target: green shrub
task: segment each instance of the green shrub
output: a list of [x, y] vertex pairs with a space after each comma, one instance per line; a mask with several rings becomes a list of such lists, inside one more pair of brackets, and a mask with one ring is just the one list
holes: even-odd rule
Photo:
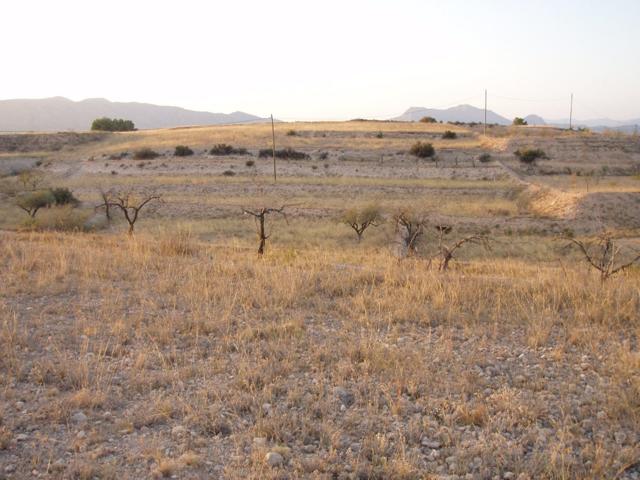
[[50, 190], [54, 199], [54, 203], [59, 206], [66, 205], [77, 206], [79, 203], [79, 201], [68, 188], [54, 188]]
[[255, 164], [254, 160], [247, 160], [245, 163], [246, 166], [249, 167], [253, 167]]
[[437, 120], [433, 117], [429, 116], [425, 116], [418, 120], [422, 123], [437, 123]]
[[179, 145], [175, 147], [174, 156], [178, 156], [182, 157], [186, 156], [190, 156], [194, 154], [193, 150], [187, 146], [183, 145]]
[[328, 152], [321, 152], [318, 158], [321, 160], [325, 160], [327, 159], [329, 155]]
[[375, 136], [376, 138], [381, 139], [384, 137], [384, 136], [383, 132], [378, 132]]
[[432, 158], [435, 154], [435, 149], [431, 143], [423, 142], [418, 141], [412, 145], [409, 151], [410, 154], [419, 158]]
[[289, 129], [286, 133], [287, 136], [296, 136], [297, 134], [297, 132], [295, 130], [291, 129], [290, 131]]
[[130, 131], [135, 131], [135, 126], [133, 122], [129, 120], [121, 119], [113, 119], [104, 117], [93, 120], [91, 127], [91, 130], [96, 131], [109, 131], [113, 132]]
[[478, 158], [478, 160], [482, 163], [487, 163], [491, 161], [492, 159], [491, 155], [488, 153], [482, 153]]
[[[285, 159], [290, 159], [297, 160], [308, 159], [311, 157], [309, 155], [303, 152], [297, 151], [289, 147], [281, 150], [276, 150], [275, 153], [276, 158]], [[273, 154], [273, 149], [261, 149], [259, 152], [259, 158], [270, 158]]]
[[158, 153], [153, 150], [149, 148], [141, 148], [143, 149], [136, 150], [134, 153], [133, 158], [137, 160], [141, 160], [154, 159], [158, 157], [160, 153]]
[[236, 173], [234, 171], [230, 170], [226, 170], [221, 174], [224, 176], [235, 176]]
[[442, 138], [445, 139], [456, 139], [457, 137], [457, 136], [456, 132], [450, 130], [446, 130], [442, 135]]
[[518, 126], [523, 126], [528, 125], [527, 121], [520, 117], [516, 117], [513, 121], [513, 125]]
[[527, 164], [531, 164], [535, 163], [537, 159], [548, 159], [547, 154], [543, 150], [539, 149], [526, 148], [524, 149], [519, 149], [514, 152], [514, 155], [519, 158], [520, 162]]
[[209, 152], [212, 155], [220, 156], [231, 155], [235, 154], [236, 155], [244, 155], [248, 154], [247, 148], [235, 148], [230, 145], [222, 143], [223, 144], [218, 144], [211, 148]]

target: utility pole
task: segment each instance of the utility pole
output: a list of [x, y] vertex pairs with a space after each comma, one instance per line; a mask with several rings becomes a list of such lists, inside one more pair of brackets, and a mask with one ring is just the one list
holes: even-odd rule
[[572, 130], [572, 113], [573, 97], [573, 93], [571, 93], [570, 102], [570, 109], [569, 126], [569, 130]]
[[275, 133], [273, 116], [271, 113], [272, 133], [272, 142], [273, 164], [273, 169], [274, 183], [278, 182], [277, 181], [276, 166], [276, 156], [275, 137]]
[[487, 92], [486, 88], [484, 94], [485, 99], [484, 106], [484, 134], [486, 137], [487, 129]]

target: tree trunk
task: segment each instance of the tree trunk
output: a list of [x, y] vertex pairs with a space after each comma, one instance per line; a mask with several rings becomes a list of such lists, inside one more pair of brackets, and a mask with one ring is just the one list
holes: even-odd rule
[[263, 211], [259, 217], [259, 227], [260, 225], [259, 234], [260, 240], [258, 252], [259, 256], [264, 254], [266, 240], [265, 229], [265, 214]]

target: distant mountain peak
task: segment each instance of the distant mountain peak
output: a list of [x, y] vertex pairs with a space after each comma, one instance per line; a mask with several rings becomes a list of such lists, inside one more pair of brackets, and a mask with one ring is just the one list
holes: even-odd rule
[[[468, 104], [464, 104], [444, 109], [439, 109], [419, 107], [411, 107], [398, 117], [393, 120], [404, 121], [418, 121], [424, 116], [432, 117], [439, 121], [448, 122], [484, 122], [484, 109], [479, 108]], [[487, 110], [487, 122], [507, 125], [511, 123], [511, 120], [501, 116], [490, 110]]]
[[129, 102], [112, 102], [103, 98], [91, 98], [75, 102], [64, 97], [50, 97], [52, 98], [37, 99], [0, 100], [0, 131], [44, 131], [89, 130], [93, 120], [100, 117], [121, 118], [132, 120], [138, 128], [143, 129], [222, 124], [260, 122], [267, 119], [237, 111], [230, 114], [194, 111], [172, 106], [161, 106], [147, 103]]

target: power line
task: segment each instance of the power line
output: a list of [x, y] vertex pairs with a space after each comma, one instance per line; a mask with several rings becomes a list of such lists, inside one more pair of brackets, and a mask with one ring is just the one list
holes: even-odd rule
[[566, 98], [544, 99], [527, 99], [511, 97], [497, 95], [493, 95], [493, 98], [505, 99], [506, 100], [519, 101], [536, 103], [553, 102], [564, 102]]

